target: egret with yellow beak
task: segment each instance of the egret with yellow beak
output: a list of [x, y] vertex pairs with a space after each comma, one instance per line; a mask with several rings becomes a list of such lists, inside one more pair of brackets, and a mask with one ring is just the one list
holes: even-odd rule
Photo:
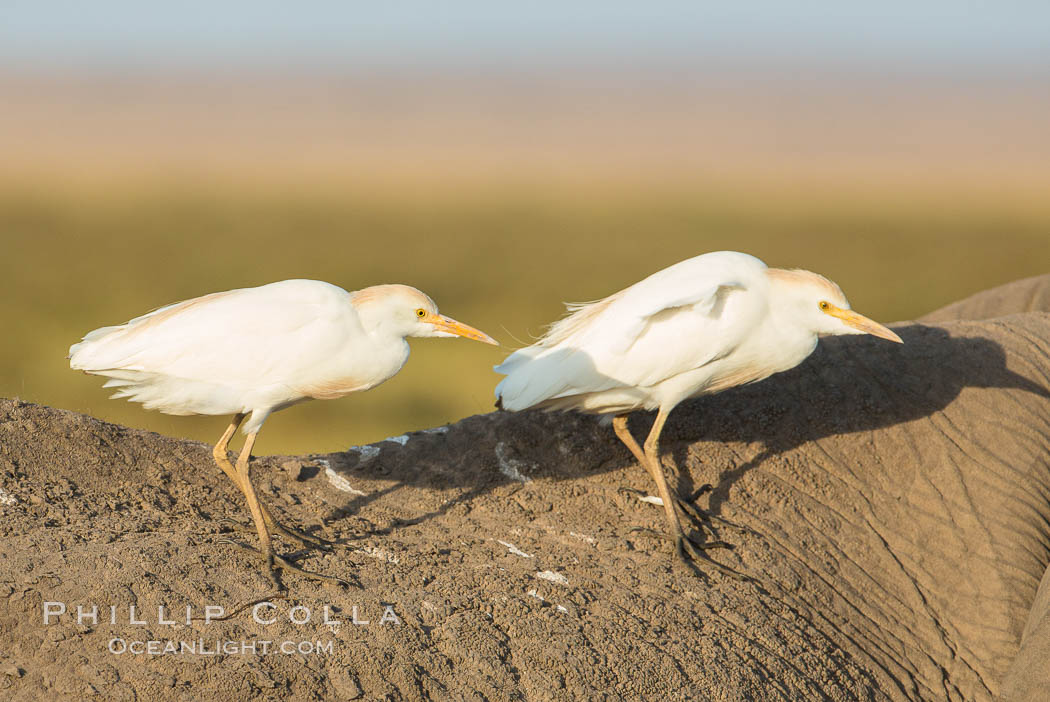
[[[255, 524], [269, 579], [280, 589], [276, 566], [328, 580], [337, 579], [301, 570], [286, 559], [274, 556], [270, 532], [319, 547], [326, 542], [277, 522], [269, 508], [258, 499], [249, 476], [250, 455], [261, 426], [271, 413], [310, 399], [332, 399], [374, 387], [397, 374], [409, 356], [407, 337], [463, 337], [491, 344], [498, 343], [481, 331], [440, 314], [434, 302], [420, 290], [404, 285], [381, 285], [350, 292], [325, 282], [309, 280], [287, 280], [257, 287], [220, 292], [170, 305], [117, 326], [104, 327], [91, 332], [68, 350], [71, 368], [110, 378], [103, 386], [117, 388], [114, 398], [122, 397], [172, 415], [233, 415], [232, 421], [213, 450], [214, 461], [244, 494]], [[246, 438], [235, 467], [226, 456], [229, 441], [243, 421]]]
[[[497, 406], [507, 410], [572, 410], [610, 416], [614, 431], [655, 481], [671, 532], [667, 535], [681, 559], [691, 564], [703, 549], [725, 544], [697, 541], [683, 531], [680, 511], [701, 522], [708, 517], [686, 500], [672, 498], [659, 458], [659, 438], [669, 413], [683, 400], [762, 380], [799, 364], [813, 352], [821, 335], [869, 334], [901, 344], [895, 332], [853, 311], [838, 285], [813, 272], [770, 268], [753, 256], [736, 252], [715, 252], [682, 261], [598, 302], [568, 306], [572, 314], [553, 324], [538, 342], [512, 354], [494, 370], [506, 376], [496, 388]], [[657, 410], [657, 415], [642, 448], [626, 426], [629, 412]]]

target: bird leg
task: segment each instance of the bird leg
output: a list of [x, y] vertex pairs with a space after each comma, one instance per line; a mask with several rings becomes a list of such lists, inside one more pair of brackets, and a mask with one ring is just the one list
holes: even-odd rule
[[[619, 415], [613, 418], [613, 426], [616, 434], [646, 469], [656, 483], [658, 492], [664, 507], [670, 528], [670, 532], [666, 534], [649, 529], [639, 528], [631, 530], [671, 541], [674, 545], [676, 555], [689, 566], [696, 569], [695, 560], [703, 560], [711, 564], [718, 570], [724, 574], [740, 578], [747, 578], [741, 574], [716, 562], [703, 554], [704, 550], [715, 548], [733, 548], [730, 544], [720, 541], [697, 541], [687, 534], [683, 528], [676, 505], [681, 505], [684, 501], [678, 498], [672, 498], [668, 484], [659, 459], [659, 438], [668, 415], [667, 411], [661, 408], [645, 442], [644, 449], [640, 448], [627, 427], [627, 415]], [[693, 512], [702, 513], [691, 505]], [[692, 511], [685, 510], [687, 514], [692, 517]]]
[[[293, 563], [293, 556], [284, 557], [277, 554], [273, 554], [274, 563], [277, 567], [295, 572], [313, 579], [326, 582], [330, 582], [349, 587], [352, 584], [348, 581], [334, 576], [330, 576], [301, 568]], [[230, 544], [252, 552], [258, 554], [258, 550], [251, 546], [231, 539], [223, 539], [219, 542]]]
[[[304, 546], [331, 549], [332, 543], [291, 527], [287, 527], [276, 520], [265, 503], [259, 499], [259, 504], [262, 511], [264, 521], [271, 532], [299, 542]], [[219, 441], [213, 449], [213, 458], [219, 467], [243, 493], [245, 489], [233, 465], [227, 457], [228, 445], [232, 437], [245, 417], [245, 413], [240, 413], [235, 416]]]
[[[711, 514], [693, 504], [697, 498], [713, 489], [710, 484], [705, 484], [698, 489], [688, 498], [676, 495], [673, 500], [683, 512], [700, 528], [705, 528], [711, 531], [711, 523], [715, 522], [742, 533], [748, 533], [748, 529], [716, 515]], [[652, 474], [645, 455], [628, 428], [628, 415], [616, 415], [612, 422], [615, 433], [628, 448], [643, 467]], [[636, 493], [641, 496], [645, 496], [644, 492], [631, 488], [621, 487], [618, 492], [629, 493]], [[659, 485], [660, 478], [653, 476]], [[662, 469], [659, 474], [662, 478]]]
[[[658, 487], [662, 483], [666, 484], [661, 468], [654, 474], [650, 466], [649, 460], [630, 432], [628, 426], [628, 415], [616, 415], [612, 422], [615, 433], [628, 448], [639, 462], [651, 475], [657, 483]], [[710, 521], [706, 513], [676, 496], [675, 501], [700, 527], [706, 526]], [[620, 492], [631, 492], [644, 496], [644, 492], [628, 488], [620, 488]], [[653, 431], [659, 432], [662, 428], [663, 423], [661, 420], [659, 430], [655, 423], [650, 435], [650, 441], [654, 435]], [[666, 508], [668, 503], [661, 494], [661, 500]], [[658, 432], [656, 436], [658, 440]]]
[[[661, 408], [658, 412], [656, 418], [644, 445], [644, 465], [657, 485], [658, 493], [662, 501], [673, 535], [680, 536], [684, 533], [675, 507], [676, 502], [672, 500], [669, 487], [660, 462], [659, 453], [659, 438], [666, 420], [668, 413]], [[680, 547], [678, 553], [682, 556]]]
[[284, 587], [277, 578], [275, 569], [280, 568], [293, 571], [316, 580], [338, 583], [345, 586], [351, 584], [342, 579], [305, 570], [293, 564], [290, 557], [286, 558], [274, 554], [271, 537], [268, 528], [265, 507], [258, 498], [250, 479], [250, 463], [251, 451], [257, 436], [257, 431], [247, 436], [238, 459], [235, 471], [229, 471], [223, 467], [223, 462], [229, 463], [225, 455], [225, 450], [232, 435], [243, 418], [243, 415], [237, 415], [213, 452], [216, 461], [241, 489], [245, 496], [260, 539], [260, 547], [258, 551], [252, 547], [233, 541], [228, 542], [260, 554], [265, 558], [268, 578], [278, 591], [283, 591]]
[[613, 429], [617, 436], [627, 447], [632, 453], [641, 465], [645, 466], [646, 460], [644, 453], [631, 433], [628, 427], [628, 415], [622, 414], [614, 417], [612, 421]]
[[260, 540], [260, 549], [266, 562], [267, 575], [277, 590], [284, 589], [277, 577], [275, 571], [275, 565], [271, 537], [265, 523], [260, 505], [250, 478], [250, 454], [258, 432], [253, 432], [247, 436], [236, 466], [241, 486], [247, 500]]
[[698, 497], [714, 489], [710, 484], [705, 484], [695, 491], [690, 498], [677, 497], [676, 501], [679, 507], [697, 524], [707, 526], [710, 530], [710, 524], [714, 522], [740, 533], [755, 533], [750, 529], [702, 509], [693, 504]]

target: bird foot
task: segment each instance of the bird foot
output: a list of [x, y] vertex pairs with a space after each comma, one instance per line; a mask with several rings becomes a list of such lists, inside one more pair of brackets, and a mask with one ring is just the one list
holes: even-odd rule
[[312, 546], [321, 550], [328, 551], [334, 550], [335, 542], [319, 538], [295, 528], [286, 526], [275, 520], [267, 525], [272, 534], [277, 534], [289, 539], [297, 541], [304, 546], [308, 547]]
[[[705, 484], [696, 490], [688, 499], [676, 495], [675, 500], [677, 509], [688, 518], [700, 529], [717, 537], [712, 525], [717, 524], [740, 533], [753, 533], [751, 530], [700, 508], [693, 504], [699, 497], [713, 490], [711, 484]], [[622, 494], [630, 494], [638, 496], [643, 501], [653, 504], [662, 505], [662, 499], [649, 495], [641, 490], [621, 486], [617, 491]]]
[[[292, 527], [287, 527], [274, 519], [266, 523], [271, 535], [278, 535], [290, 540], [295, 541], [307, 548], [315, 548], [325, 551], [331, 551], [338, 544], [315, 536]], [[223, 522], [235, 531], [246, 534], [256, 534], [255, 529], [242, 524], [231, 519], [224, 519]]]
[[630, 529], [630, 533], [639, 533], [654, 538], [676, 542], [680, 539], [686, 540], [695, 548], [701, 550], [717, 549], [721, 548], [731, 550], [735, 548], [732, 544], [719, 540], [707, 541], [703, 541], [696, 539], [684, 534], [672, 535], [653, 529], [646, 527], [637, 526]]
[[278, 591], [285, 591], [286, 587], [279, 579], [276, 572], [277, 568], [297, 573], [312, 580], [326, 583], [333, 583], [346, 587], [351, 587], [355, 584], [344, 579], [306, 570], [294, 564], [294, 560], [304, 554], [298, 554], [286, 556], [282, 556], [275, 554], [266, 554], [254, 547], [231, 539], [221, 539], [218, 543], [225, 543], [237, 546], [251, 552], [257, 556], [263, 558], [266, 562], [265, 574]]
[[[704, 553], [704, 547], [698, 544], [688, 536], [684, 534], [678, 534], [674, 539], [675, 551], [680, 561], [684, 563], [696, 573], [699, 573], [698, 561], [703, 561], [711, 566], [724, 575], [745, 582], [753, 582], [754, 578], [715, 561]], [[732, 548], [731, 544], [726, 547]]]
[[701, 496], [713, 490], [711, 484], [706, 484], [698, 488], [689, 498], [675, 497], [679, 509], [697, 524], [708, 526], [715, 523], [742, 534], [754, 533], [751, 529], [735, 523], [697, 507], [694, 503]]
[[696, 575], [702, 576], [702, 572], [699, 567], [699, 562], [709, 565], [722, 574], [743, 581], [753, 581], [753, 578], [721, 564], [709, 557], [705, 552], [710, 549], [723, 548], [732, 550], [735, 546], [721, 541], [699, 541], [684, 533], [670, 534], [643, 527], [633, 527], [631, 531], [655, 538], [670, 541], [674, 544], [674, 551], [680, 561], [690, 568]]

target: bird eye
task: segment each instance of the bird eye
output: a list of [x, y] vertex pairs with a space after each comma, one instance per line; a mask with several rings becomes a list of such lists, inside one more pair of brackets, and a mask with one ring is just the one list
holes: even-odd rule
[[826, 311], [830, 308], [830, 304], [826, 301], [820, 301], [819, 306], [819, 307], [822, 311]]
[[416, 312], [417, 317], [421, 318], [425, 317], [427, 313], [426, 312], [423, 308], [418, 308]]

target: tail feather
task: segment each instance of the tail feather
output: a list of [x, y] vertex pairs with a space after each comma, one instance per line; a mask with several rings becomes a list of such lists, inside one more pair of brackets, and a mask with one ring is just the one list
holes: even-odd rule
[[548, 349], [530, 347], [519, 352], [532, 351], [516, 359], [512, 358], [497, 368], [497, 372], [506, 373], [506, 377], [497, 385], [496, 392], [505, 410], [518, 411], [541, 405], [553, 399], [580, 392], [580, 382], [590, 385], [601, 384], [602, 378], [596, 374], [592, 360], [585, 354], [570, 348]]
[[132, 358], [143, 349], [141, 343], [127, 343], [127, 335], [128, 325], [120, 325], [100, 328], [88, 333], [83, 340], [69, 347], [68, 358], [72, 369], [91, 373], [106, 370], [126, 370], [134, 372]]

